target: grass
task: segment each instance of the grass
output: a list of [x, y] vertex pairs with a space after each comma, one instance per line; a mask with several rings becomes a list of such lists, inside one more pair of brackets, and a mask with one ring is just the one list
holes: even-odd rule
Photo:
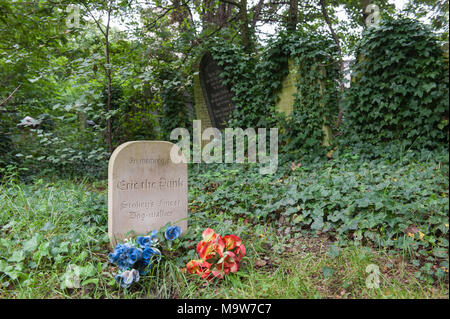
[[[328, 244], [318, 237], [317, 239], [306, 241], [304, 251], [279, 255], [262, 255], [252, 244], [252, 255], [247, 260], [246, 266], [242, 272], [235, 276], [231, 276], [226, 279], [223, 285], [206, 287], [195, 297], [208, 298], [448, 298], [448, 289], [443, 285], [425, 285], [415, 279], [412, 269], [394, 257], [386, 255], [359, 247], [353, 247], [345, 248], [336, 259], [328, 256]], [[396, 273], [381, 269], [380, 289], [366, 287], [366, 279], [368, 275], [365, 270], [368, 265], [373, 264], [380, 265], [396, 259]], [[324, 267], [334, 270], [330, 278], [324, 275]]]
[[[235, 187], [229, 179], [219, 180], [214, 170], [198, 171], [194, 168], [195, 177], [190, 177], [189, 205], [190, 209], [189, 224], [191, 235], [197, 242], [201, 237], [201, 231], [208, 226], [222, 234], [233, 233], [240, 235], [248, 249], [239, 273], [228, 275], [224, 280], [207, 284], [195, 276], [183, 272], [183, 263], [170, 259], [165, 259], [138, 283], [125, 290], [116, 285], [113, 275], [118, 270], [108, 261], [109, 241], [107, 234], [107, 198], [106, 181], [90, 182], [83, 180], [74, 181], [57, 179], [51, 180], [40, 179], [28, 184], [18, 181], [15, 176], [4, 178], [0, 185], [0, 298], [340, 298], [449, 298], [448, 274], [442, 279], [426, 280], [416, 274], [421, 272], [422, 265], [412, 263], [409, 256], [415, 253], [404, 250], [370, 247], [357, 240], [336, 247], [336, 241], [325, 232], [316, 231], [303, 227], [293, 228], [286, 232], [286, 227], [280, 228], [279, 218], [254, 220], [229, 208], [238, 205], [217, 197], [218, 189], [224, 194], [232, 198], [240, 195], [225, 192]], [[379, 288], [367, 288], [366, 280], [370, 274], [366, 270], [369, 265], [376, 265], [380, 272]], [[244, 187], [243, 179], [237, 178], [239, 172], [231, 171], [230, 176]], [[263, 176], [261, 184], [266, 186], [273, 182]], [[326, 167], [323, 171], [330, 173], [330, 169]], [[194, 251], [190, 251], [190, 257], [194, 257]], [[304, 178], [294, 174], [295, 179]], [[251, 200], [241, 196], [241, 200]]]

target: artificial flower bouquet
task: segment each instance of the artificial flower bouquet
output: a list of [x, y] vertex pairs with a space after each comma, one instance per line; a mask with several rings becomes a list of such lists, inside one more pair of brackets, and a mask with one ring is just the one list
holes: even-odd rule
[[117, 244], [113, 252], [109, 254], [109, 261], [119, 267], [119, 273], [115, 275], [115, 280], [124, 288], [128, 288], [133, 283], [139, 281], [141, 275], [147, 274], [154, 264], [160, 261], [162, 256], [161, 249], [169, 250], [173, 249], [173, 243], [181, 234], [181, 228], [178, 226], [170, 226], [170, 224], [162, 228], [159, 232], [155, 230], [150, 234], [146, 236], [140, 236], [128, 239], [123, 243]]
[[[134, 282], [138, 282], [141, 276], [147, 274], [154, 264], [158, 263], [164, 255], [167, 257], [173, 257], [173, 254], [181, 255], [184, 260], [184, 264], [188, 255], [185, 251], [178, 251], [179, 248], [190, 248], [190, 240], [182, 243], [179, 238], [181, 234], [181, 227], [168, 224], [158, 231], [153, 231], [150, 235], [131, 238], [122, 243], [117, 244], [113, 252], [109, 254], [110, 263], [116, 264], [120, 271], [115, 276], [115, 280], [124, 288], [130, 287]], [[215, 233], [213, 229], [207, 228], [202, 233], [203, 239], [197, 244], [196, 249], [200, 259], [191, 260], [186, 265], [186, 269], [189, 273], [198, 275], [203, 279], [210, 281], [213, 279], [220, 279], [231, 272], [234, 273], [240, 269], [240, 263], [246, 252], [245, 248], [240, 237], [233, 235], [222, 236]]]
[[192, 260], [186, 264], [186, 268], [189, 273], [200, 275], [198, 276], [209, 281], [215, 278], [221, 279], [230, 272], [235, 273], [240, 269], [240, 263], [246, 252], [245, 247], [242, 243], [242, 239], [237, 236], [233, 235], [222, 236], [215, 233], [213, 229], [207, 228], [202, 233], [203, 240], [198, 243], [196, 249], [200, 259]]

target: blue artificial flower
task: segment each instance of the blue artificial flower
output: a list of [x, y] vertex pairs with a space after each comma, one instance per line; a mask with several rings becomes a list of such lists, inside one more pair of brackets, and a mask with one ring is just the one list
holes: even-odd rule
[[118, 244], [115, 248], [114, 252], [109, 254], [109, 258], [111, 262], [117, 265], [121, 270], [125, 270], [133, 267], [134, 264], [139, 261], [142, 257], [142, 250], [133, 246], [129, 244]]
[[179, 237], [181, 233], [182, 232], [180, 227], [178, 226], [171, 226], [166, 230], [165, 234], [165, 238], [168, 240], [172, 241]]
[[115, 274], [115, 278], [116, 282], [120, 284], [122, 288], [126, 288], [130, 287], [133, 282], [138, 282], [140, 277], [139, 272], [135, 269], [131, 270], [127, 270], [123, 272], [116, 275]]
[[126, 258], [126, 252], [128, 249], [127, 245], [125, 244], [117, 244], [114, 250], [114, 252], [109, 254], [109, 256], [110, 262], [118, 265], [123, 263], [123, 259], [124, 261]]
[[141, 248], [145, 248], [151, 246], [151, 245], [156, 244], [157, 240], [156, 236], [157, 232], [155, 229], [150, 236], [140, 236], [136, 238], [136, 242], [138, 243]]
[[138, 264], [136, 265], [141, 275], [145, 275], [151, 267], [153, 263], [154, 260], [156, 259], [157, 262], [159, 262], [161, 258], [161, 253], [157, 248], [151, 247], [146, 247], [143, 252], [142, 254], [142, 258]]
[[151, 241], [149, 236], [140, 236], [136, 238], [136, 242], [138, 243], [141, 248], [145, 248], [146, 246], [150, 246]]
[[131, 267], [138, 261], [142, 258], [142, 250], [138, 248], [134, 247], [133, 246], [130, 250], [129, 248], [127, 262], [130, 266]]
[[152, 247], [148, 247], [143, 250], [142, 258], [143, 262], [147, 264], [150, 263], [151, 260], [153, 256], [157, 256], [158, 260], [159, 261], [161, 257], [161, 253], [157, 248]]

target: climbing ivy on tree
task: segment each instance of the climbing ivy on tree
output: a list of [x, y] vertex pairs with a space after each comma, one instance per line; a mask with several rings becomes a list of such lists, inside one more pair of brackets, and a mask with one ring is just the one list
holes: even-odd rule
[[242, 45], [237, 43], [232, 43], [221, 38], [217, 37], [209, 41], [208, 46], [209, 51], [217, 63], [223, 70], [221, 75], [223, 84], [229, 87], [234, 96], [235, 108], [230, 120], [229, 125], [233, 127], [263, 127], [265, 118], [269, 115], [267, 105], [264, 105], [264, 98], [261, 93], [262, 89], [262, 85], [257, 76], [258, 72], [255, 70], [258, 66], [258, 57], [254, 54], [247, 53]]
[[449, 90], [448, 63], [444, 62], [441, 47], [435, 35], [426, 27], [419, 22], [406, 18], [400, 17], [396, 19], [384, 19], [380, 26], [366, 29], [357, 50], [357, 60], [353, 68], [351, 87], [346, 92], [345, 115], [346, 128], [346, 136], [352, 141], [356, 139], [372, 143], [387, 142], [395, 140], [400, 140], [414, 146], [430, 146], [448, 139]]
[[11, 124], [6, 122], [2, 113], [0, 113], [0, 168], [1, 168], [7, 164], [11, 159], [12, 158], [10, 153], [13, 149], [13, 145], [11, 137], [10, 128]]
[[185, 86], [184, 84], [186, 81], [182, 73], [169, 69], [164, 69], [157, 75], [162, 84], [159, 95], [160, 99], [160, 114], [161, 114], [159, 123], [163, 139], [170, 140], [170, 134], [172, 130], [179, 127], [186, 128], [189, 130], [192, 128], [192, 119], [188, 111], [186, 103], [187, 97], [186, 90], [190, 89], [190, 85]]

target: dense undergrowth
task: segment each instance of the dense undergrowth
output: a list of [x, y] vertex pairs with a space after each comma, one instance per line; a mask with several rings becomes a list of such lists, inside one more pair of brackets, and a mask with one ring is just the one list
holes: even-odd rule
[[[448, 150], [396, 153], [382, 152], [390, 155], [378, 156], [376, 149], [365, 155], [354, 148], [340, 151], [339, 147], [330, 155], [298, 159], [294, 165], [283, 156], [276, 175], [260, 175], [256, 165], [191, 165], [189, 169], [189, 231], [185, 236], [184, 255], [167, 259], [135, 288], [125, 291], [115, 286], [113, 277], [114, 269], [107, 257], [109, 246], [107, 232], [106, 181], [38, 179], [30, 183], [21, 182], [11, 170], [5, 175], [0, 186], [0, 295], [4, 297], [240, 297], [301, 297], [305, 298], [332, 297], [409, 297], [448, 296]], [[201, 282], [180, 271], [186, 261], [195, 255], [193, 244], [205, 227], [210, 227], [221, 233], [234, 233], [242, 237], [249, 249], [242, 271], [219, 283], [204, 287]], [[365, 266], [378, 260], [385, 276], [379, 291], [365, 288]], [[288, 278], [299, 283], [289, 287], [285, 294], [279, 291]]]
[[448, 276], [448, 232], [449, 228], [448, 185], [448, 150], [444, 149], [439, 152], [416, 152], [408, 151], [404, 154], [393, 154], [371, 160], [368, 154], [359, 154], [350, 149], [343, 152], [335, 151], [332, 159], [309, 159], [306, 163], [299, 160], [278, 170], [278, 176], [261, 176], [256, 169], [238, 167], [210, 169], [202, 175], [193, 174], [192, 204], [199, 210], [211, 211], [216, 214], [228, 214], [240, 217], [255, 224], [263, 224], [271, 221], [277, 223], [278, 231], [296, 236], [302, 231], [326, 234], [339, 245], [365, 245], [397, 249], [415, 265], [421, 267], [421, 272], [416, 275], [422, 279], [434, 277], [443, 278]]

